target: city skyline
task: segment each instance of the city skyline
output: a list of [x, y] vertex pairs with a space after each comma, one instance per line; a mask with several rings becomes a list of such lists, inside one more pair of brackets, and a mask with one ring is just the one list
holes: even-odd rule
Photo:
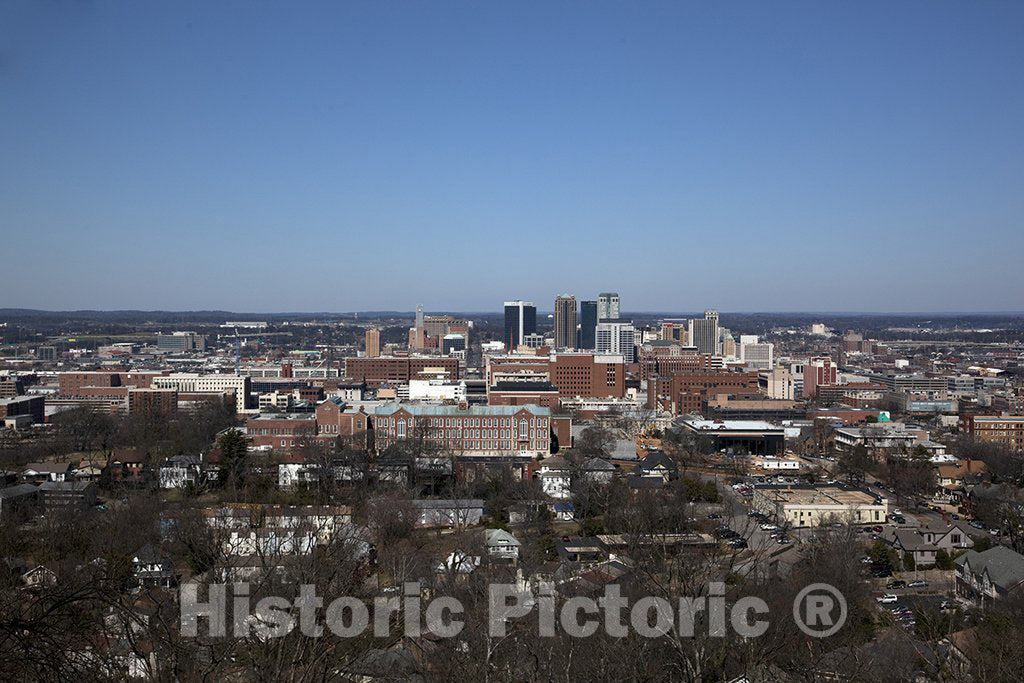
[[[726, 7], [537, 5], [519, 16], [497, 6], [405, 7], [350, 3], [255, 9], [201, 4], [154, 7], [93, 3], [10, 3], [1, 11], [0, 142], [0, 224], [8, 253], [5, 305], [45, 309], [348, 311], [393, 308], [414, 290], [429, 309], [485, 311], [510, 293], [544, 303], [560, 289], [597, 293], [613, 285], [633, 310], [672, 311], [682, 298], [726, 310], [928, 312], [1024, 310], [1018, 255], [1024, 251], [1022, 180], [1024, 93], [1019, 87], [1024, 47], [1016, 37], [1024, 6], [866, 3], [854, 9], [799, 3], [769, 7], [751, 3]], [[642, 281], [629, 267], [643, 273], [673, 273], [675, 288]], [[441, 262], [458, 264], [458, 278], [429, 277]], [[252, 275], [274, 271], [273, 287]], [[332, 280], [366, 285], [323, 287]], [[529, 244], [546, 244], [523, 260]]]

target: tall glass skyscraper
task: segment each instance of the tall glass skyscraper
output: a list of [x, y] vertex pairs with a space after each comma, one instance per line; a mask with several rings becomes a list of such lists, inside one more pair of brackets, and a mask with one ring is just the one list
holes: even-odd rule
[[504, 306], [504, 336], [502, 340], [509, 350], [513, 350], [521, 344], [526, 335], [536, 333], [536, 307], [532, 302], [518, 301], [505, 301]]
[[598, 320], [598, 302], [593, 300], [585, 300], [580, 302], [580, 313], [579, 348], [587, 350], [595, 349], [595, 333]]

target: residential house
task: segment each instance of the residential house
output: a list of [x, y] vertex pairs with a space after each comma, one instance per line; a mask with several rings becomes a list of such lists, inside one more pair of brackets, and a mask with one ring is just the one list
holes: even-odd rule
[[216, 508], [207, 508], [203, 512], [208, 524], [220, 537], [225, 555], [229, 557], [295, 555], [309, 554], [316, 547], [329, 544], [335, 541], [346, 541], [359, 535], [352, 530], [350, 507], [342, 505], [320, 505], [290, 506], [251, 504], [234, 504]]
[[937, 497], [952, 503], [958, 503], [963, 500], [969, 487], [979, 484], [986, 474], [986, 466], [983, 461], [968, 459], [964, 460], [957, 460], [952, 463], [940, 464], [936, 467]]
[[88, 481], [46, 481], [39, 486], [39, 492], [44, 510], [48, 514], [54, 511], [67, 508], [84, 509], [94, 506], [96, 502], [96, 483]]
[[597, 537], [563, 537], [555, 539], [555, 549], [559, 557], [563, 562], [584, 563], [597, 563], [608, 559], [608, 554], [606, 549]]
[[110, 483], [131, 486], [143, 486], [149, 482], [149, 471], [146, 454], [136, 449], [117, 449], [112, 454], [105, 469], [105, 476]]
[[0, 489], [0, 519], [6, 520], [12, 515], [22, 512], [28, 513], [34, 511], [38, 503], [38, 489], [35, 485], [25, 483]]
[[955, 560], [956, 583], [955, 588], [957, 596], [979, 605], [1002, 598], [1008, 594], [1020, 591], [1024, 585], [1024, 557], [1009, 548], [999, 545], [982, 552], [970, 550]]
[[540, 482], [542, 491], [551, 498], [559, 500], [565, 500], [571, 498], [571, 475], [569, 463], [563, 458], [559, 456], [551, 456], [541, 461], [538, 472], [535, 477]]
[[147, 544], [133, 554], [131, 559], [132, 571], [132, 585], [137, 588], [149, 588], [153, 587], [170, 588], [175, 585], [175, 576], [172, 563], [169, 558], [161, 553], [151, 544]]
[[583, 477], [592, 482], [605, 484], [610, 482], [614, 477], [616, 469], [614, 465], [607, 461], [601, 458], [594, 457], [582, 462]]
[[41, 484], [46, 481], [57, 482], [61, 482], [65, 481], [69, 478], [70, 470], [70, 463], [30, 463], [21, 471], [21, 477], [22, 481], [28, 483]]
[[658, 450], [651, 450], [637, 465], [634, 471], [635, 476], [647, 478], [660, 478], [664, 484], [679, 477], [678, 465], [662, 451]]
[[27, 588], [31, 589], [48, 587], [56, 584], [58, 580], [57, 573], [52, 569], [44, 565], [39, 565], [23, 573], [22, 578]]
[[164, 489], [178, 489], [196, 485], [203, 481], [203, 471], [201, 457], [193, 455], [177, 455], [166, 459], [160, 465], [158, 471], [159, 488]]
[[451, 553], [436, 567], [435, 572], [438, 574], [445, 574], [457, 576], [464, 576], [469, 574], [476, 570], [481, 564], [481, 557], [470, 555], [461, 550], [456, 550]]
[[500, 529], [485, 529], [484, 532], [485, 545], [488, 557], [493, 561], [502, 561], [514, 563], [518, 560], [520, 548], [520, 543], [510, 532]]
[[423, 528], [447, 528], [457, 529], [479, 525], [484, 513], [484, 501], [480, 499], [428, 499], [426, 500], [414, 500], [412, 503], [418, 514], [416, 526]]

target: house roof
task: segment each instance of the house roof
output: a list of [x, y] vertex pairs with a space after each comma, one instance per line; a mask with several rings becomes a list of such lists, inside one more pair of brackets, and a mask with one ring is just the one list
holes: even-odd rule
[[426, 500], [415, 500], [411, 501], [413, 506], [420, 509], [445, 509], [456, 508], [460, 509], [469, 508], [484, 508], [484, 501], [481, 499], [430, 499]]
[[977, 475], [985, 472], [987, 468], [984, 462], [979, 460], [968, 460], [959, 461], [952, 465], [941, 465], [937, 468], [938, 476], [942, 478], [957, 479], [972, 475]]
[[968, 565], [971, 572], [978, 575], [987, 573], [990, 580], [994, 585], [1003, 590], [1007, 590], [1024, 581], [1024, 557], [1010, 549], [1001, 545], [982, 552], [970, 550], [955, 560], [956, 564], [961, 567]]
[[167, 559], [163, 556], [153, 544], [147, 543], [134, 553], [133, 559], [141, 563], [150, 564], [159, 564]]
[[588, 471], [613, 471], [616, 469], [614, 465], [603, 459], [594, 457], [584, 461], [582, 464], [584, 469]]
[[23, 472], [28, 472], [30, 471], [40, 473], [67, 473], [70, 467], [70, 463], [28, 463], [22, 471]]
[[887, 529], [882, 537], [889, 542], [899, 546], [905, 550], [911, 552], [921, 550], [935, 550], [936, 546], [928, 542], [913, 529], [895, 528], [897, 529]]
[[509, 532], [501, 529], [485, 529], [485, 541], [487, 545], [501, 544], [519, 546], [520, 542]]
[[64, 482], [46, 481], [39, 486], [39, 490], [44, 491], [84, 491], [95, 484], [87, 481], [70, 481]]
[[540, 465], [542, 468], [563, 470], [569, 470], [569, 464], [566, 459], [556, 455], [557, 456], [551, 456], [540, 461]]
[[31, 495], [37, 491], [37, 487], [31, 484], [22, 484], [18, 485], [12, 486], [6, 488], [0, 489], [0, 499], [8, 499], [15, 498], [26, 495]]

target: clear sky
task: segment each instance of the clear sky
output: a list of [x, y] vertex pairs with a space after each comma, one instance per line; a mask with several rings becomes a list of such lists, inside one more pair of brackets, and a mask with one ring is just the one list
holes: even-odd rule
[[0, 0], [0, 307], [345, 311], [378, 309], [499, 310], [503, 299], [531, 299], [548, 311], [559, 292], [593, 299], [599, 291], [618, 291], [629, 310], [900, 311], [1024, 310], [1024, 2], [821, 2], [250, 2], [99, 2]]

